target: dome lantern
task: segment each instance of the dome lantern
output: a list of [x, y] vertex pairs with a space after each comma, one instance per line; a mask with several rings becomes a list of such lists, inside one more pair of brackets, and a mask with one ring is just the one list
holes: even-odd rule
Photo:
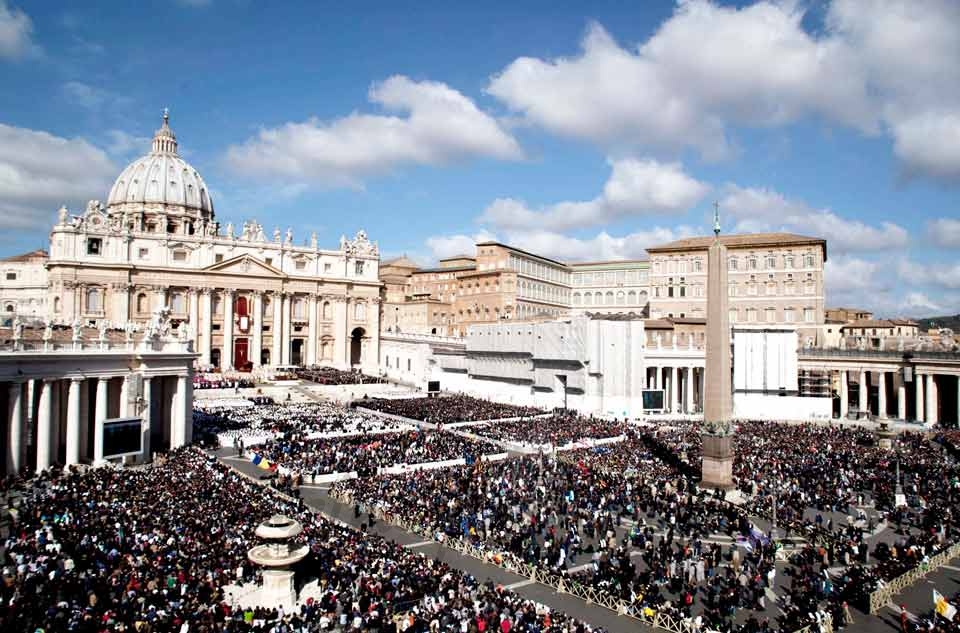
[[176, 137], [169, 125], [169, 110], [164, 107], [162, 125], [155, 133], [152, 144], [152, 153], [157, 154], [165, 153], [177, 155], [177, 144]]

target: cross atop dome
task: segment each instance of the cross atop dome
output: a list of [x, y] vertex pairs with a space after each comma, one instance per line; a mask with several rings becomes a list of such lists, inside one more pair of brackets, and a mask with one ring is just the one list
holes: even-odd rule
[[153, 139], [151, 153], [158, 154], [177, 154], [177, 143], [175, 135], [169, 125], [169, 112], [168, 108], [163, 108], [163, 119], [161, 127], [157, 130]]

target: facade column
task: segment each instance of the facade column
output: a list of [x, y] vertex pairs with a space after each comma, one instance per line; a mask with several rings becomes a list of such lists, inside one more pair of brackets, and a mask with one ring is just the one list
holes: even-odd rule
[[185, 386], [183, 406], [184, 412], [184, 423], [182, 429], [182, 435], [185, 446], [192, 442], [193, 430], [193, 373], [192, 369], [188, 368], [188, 372], [185, 378]]
[[914, 373], [915, 393], [915, 420], [918, 422], [923, 422], [925, 418], [924, 411], [925, 406], [924, 381], [925, 377], [922, 375]]
[[694, 373], [695, 371], [693, 367], [687, 367], [685, 370], [684, 384], [685, 406], [685, 413], [689, 414], [693, 414], [693, 395]]
[[263, 292], [256, 289], [253, 293], [253, 304], [252, 325], [253, 329], [252, 336], [252, 349], [249, 355], [254, 367], [260, 367], [261, 363], [262, 342], [263, 308]]
[[97, 379], [95, 410], [94, 447], [93, 461], [95, 465], [103, 463], [104, 459], [103, 433], [104, 429], [104, 421], [107, 417], [108, 413], [108, 392], [109, 378], [101, 377]]
[[20, 472], [22, 465], [23, 430], [24, 408], [24, 383], [16, 381], [9, 384], [9, 408], [8, 417], [9, 423], [6, 462], [6, 474], [15, 474]]
[[934, 374], [927, 374], [926, 394], [927, 398], [926, 417], [926, 422], [933, 423], [938, 423], [938, 390]]
[[223, 336], [223, 348], [221, 352], [221, 370], [233, 370], [233, 323], [234, 315], [233, 311], [234, 289], [225, 289], [223, 293], [223, 305], [224, 313], [222, 330]]
[[379, 368], [379, 344], [381, 297], [374, 297], [368, 303], [367, 321], [369, 326], [367, 333], [367, 337], [366, 364], [370, 373], [376, 375]]
[[80, 426], [79, 449], [81, 461], [89, 457], [89, 440], [88, 433], [91, 416], [91, 408], [89, 405], [89, 397], [88, 388], [90, 383], [86, 380], [81, 384], [80, 395]]
[[342, 296], [336, 296], [333, 298], [334, 312], [334, 365], [341, 368], [349, 367], [349, 350], [347, 326], [347, 298]]
[[670, 408], [671, 412], [680, 412], [679, 383], [679, 369], [676, 365], [671, 368], [671, 375], [670, 379], [671, 387], [671, 399]]
[[36, 459], [36, 471], [40, 472], [48, 468], [51, 464], [51, 436], [53, 423], [52, 418], [52, 380], [43, 379], [41, 388], [37, 418]]
[[142, 462], [149, 462], [151, 455], [151, 435], [152, 421], [151, 417], [152, 409], [152, 386], [151, 377], [143, 376], [143, 396], [144, 408], [141, 414], [142, 424]]
[[191, 334], [193, 342], [193, 348], [196, 352], [200, 350], [200, 342], [199, 295], [198, 290], [193, 288], [188, 290], [189, 310], [189, 323], [191, 330]]
[[705, 411], [705, 398], [706, 394], [705, 387], [705, 376], [706, 374], [705, 367], [700, 368], [699, 377], [700, 409], [701, 413]]
[[271, 364], [277, 366], [282, 364], [282, 338], [284, 326], [283, 319], [283, 311], [282, 306], [283, 296], [283, 292], [273, 292], [272, 296], [274, 309], [272, 329], [272, 343]]
[[859, 393], [859, 400], [860, 416], [865, 417], [869, 416], [868, 390], [867, 383], [867, 371], [862, 368], [860, 372]]
[[886, 376], [886, 372], [884, 371], [877, 372], [878, 388], [878, 417], [882, 419], [887, 419]]
[[849, 412], [849, 396], [848, 373], [846, 369], [840, 370], [840, 419], [847, 419]]
[[83, 384], [83, 377], [72, 377], [70, 381], [68, 397], [65, 464], [68, 466], [80, 463], [80, 413], [81, 399], [80, 395]]
[[281, 339], [281, 365], [290, 365], [291, 339], [292, 322], [291, 315], [291, 293], [284, 292], [282, 300], [282, 317], [283, 327]]
[[897, 397], [897, 417], [901, 420], [906, 420], [907, 416], [907, 405], [906, 388], [902, 373], [901, 373], [898, 386]]
[[662, 369], [659, 365], [653, 368], [655, 373], [654, 377], [654, 381], [655, 389], [663, 389], [662, 380]]
[[205, 366], [210, 364], [211, 359], [212, 339], [212, 290], [204, 287], [201, 291], [202, 328], [203, 330], [202, 341], [199, 348], [201, 354], [200, 363]]
[[312, 366], [317, 364], [316, 352], [317, 344], [317, 298], [314, 293], [310, 293], [308, 301], [308, 336], [305, 353], [305, 365]]
[[169, 447], [172, 450], [179, 447], [178, 441], [180, 437], [180, 429], [181, 417], [183, 408], [180, 404], [180, 400], [182, 392], [179, 388], [180, 386], [179, 378], [177, 376], [167, 409], [167, 417], [169, 420], [169, 424], [166, 430], [165, 437], [167, 438]]
[[133, 287], [129, 283], [118, 284], [116, 291], [119, 296], [118, 306], [116, 309], [118, 313], [117, 315], [118, 319], [117, 323], [121, 325], [125, 324], [129, 321], [131, 316], [130, 305], [130, 298]]

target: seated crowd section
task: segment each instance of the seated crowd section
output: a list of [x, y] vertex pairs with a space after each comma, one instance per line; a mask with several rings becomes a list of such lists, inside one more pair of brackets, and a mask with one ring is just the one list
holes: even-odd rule
[[[447, 628], [506, 631], [514, 627], [557, 633], [592, 633], [592, 627], [489, 583], [483, 583], [443, 563], [375, 535], [341, 526], [249, 481], [193, 447], [172, 452], [163, 462], [141, 470], [98, 469], [56, 477], [43, 477], [22, 485], [18, 529], [4, 542], [4, 582], [0, 584], [0, 631], [91, 631], [214, 632], [360, 630], [385, 633], [430, 630], [432, 622], [444, 622]], [[257, 572], [245, 557], [248, 549], [259, 541], [253, 533], [259, 522], [278, 512], [300, 520], [305, 528], [299, 539], [311, 548], [299, 571], [304, 577], [321, 579], [319, 596], [290, 614], [278, 609], [233, 609], [224, 601], [225, 587], [240, 582], [256, 582]]]
[[505, 418], [526, 417], [545, 413], [543, 410], [533, 407], [497, 403], [464, 395], [441, 395], [433, 398], [401, 398], [397, 399], [367, 398], [357, 403], [364, 408], [432, 423], [447, 424], [467, 421], [496, 420]]
[[[873, 432], [857, 426], [736, 421], [734, 437], [736, 502], [715, 491], [699, 488], [700, 426], [683, 419], [640, 425], [489, 402], [460, 394], [435, 398], [363, 399], [367, 411], [327, 402], [259, 404], [244, 398], [197, 400], [195, 432], [246, 448], [298, 475], [357, 471], [358, 478], [332, 484], [330, 497], [437, 541], [458, 543], [485, 560], [515, 569], [531, 566], [552, 582], [572, 583], [622, 602], [630, 613], [665, 614], [686, 620], [693, 629], [735, 633], [792, 632], [831, 616], [835, 630], [849, 622], [848, 604], [864, 610], [869, 593], [958, 541], [957, 510], [960, 505], [960, 432], [900, 433], [892, 450], [880, 448]], [[490, 626], [562, 633], [593, 631], [591, 627], [383, 539], [334, 524], [287, 497], [260, 488], [193, 447], [172, 453], [154, 467], [120, 471], [100, 469], [21, 482], [21, 523], [4, 547], [5, 582], [0, 589], [0, 630], [97, 631], [109, 624], [147, 622], [152, 631], [250, 631], [253, 618], [266, 630], [281, 620], [292, 630], [451, 631], [482, 633]], [[263, 609], [249, 614], [223, 604], [224, 586], [258, 579], [244, 557], [257, 523], [277, 511], [304, 521], [303, 541], [312, 547], [302, 571], [323, 581], [324, 595], [292, 614]], [[463, 458], [464, 465], [377, 475], [383, 467]], [[499, 461], [482, 461], [479, 456], [502, 451], [496, 441], [540, 447]], [[379, 411], [439, 425], [426, 429], [375, 413]], [[899, 469], [907, 506], [896, 506], [896, 473]], [[442, 425], [507, 418], [456, 429]], [[602, 446], [583, 441], [615, 438]]]
[[294, 373], [297, 379], [308, 381], [323, 385], [381, 384], [386, 382], [383, 378], [367, 375], [357, 371], [348, 371], [326, 366], [310, 366], [312, 367], [297, 368]]

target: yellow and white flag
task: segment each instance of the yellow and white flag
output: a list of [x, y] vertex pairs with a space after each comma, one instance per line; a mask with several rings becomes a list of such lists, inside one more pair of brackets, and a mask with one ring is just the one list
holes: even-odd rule
[[949, 621], [953, 620], [957, 613], [957, 609], [946, 600], [945, 597], [936, 590], [933, 590], [933, 596], [936, 612]]

